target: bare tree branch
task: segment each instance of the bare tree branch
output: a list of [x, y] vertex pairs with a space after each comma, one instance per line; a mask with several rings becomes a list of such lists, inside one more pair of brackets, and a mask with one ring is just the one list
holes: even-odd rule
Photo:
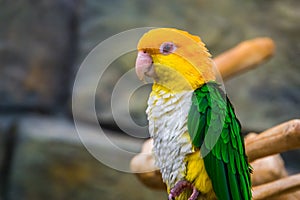
[[251, 40], [245, 41], [239, 44], [233, 48], [228, 50], [215, 58], [214, 60], [223, 78], [223, 79], [227, 79], [235, 75], [254, 68], [269, 58], [274, 54], [275, 46], [273, 40], [269, 38], [257, 38]]
[[251, 162], [256, 159], [286, 151], [295, 149], [300, 148], [300, 119], [295, 119], [279, 125], [265, 131], [260, 134], [256, 137], [245, 141], [246, 148], [246, 152], [249, 160]]
[[300, 174], [296, 174], [298, 175], [293, 175], [282, 179], [258, 186], [254, 187], [253, 190], [253, 200], [257, 200], [268, 199], [276, 196], [294, 192], [298, 190], [300, 190]]

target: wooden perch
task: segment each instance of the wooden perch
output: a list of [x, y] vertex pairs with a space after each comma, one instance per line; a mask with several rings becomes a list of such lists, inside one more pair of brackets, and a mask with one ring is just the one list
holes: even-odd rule
[[295, 149], [300, 148], [300, 120], [292, 120], [282, 124], [274, 127], [263, 132], [256, 137], [245, 141], [247, 155], [250, 162], [256, 159], [286, 151]]
[[154, 140], [150, 139], [145, 142], [144, 143], [142, 147], [141, 153], [134, 157], [131, 161], [131, 168], [132, 172], [136, 173], [136, 174], [140, 181], [146, 185], [147, 186], [153, 189], [165, 189], [166, 187], [164, 183], [163, 182], [159, 169], [155, 166], [154, 161], [154, 159], [152, 155], [153, 141]]
[[293, 175], [282, 179], [258, 186], [254, 187], [253, 190], [253, 199], [256, 200], [268, 199], [276, 196], [294, 192], [300, 189], [300, 174], [296, 174], [298, 175]]
[[214, 61], [220, 72], [224, 80], [229, 78], [239, 73], [252, 69], [257, 66], [261, 63], [265, 61], [273, 55], [275, 50], [275, 45], [272, 39], [268, 38], [256, 38], [256, 39], [245, 41], [239, 44], [233, 48], [228, 50], [215, 58]]
[[277, 180], [278, 179], [286, 177], [288, 174], [286, 170], [285, 169], [284, 162], [280, 155], [276, 154], [277, 155], [270, 156], [256, 160], [252, 162], [251, 163], [252, 168], [254, 169], [254, 173], [252, 174], [251, 175], [252, 182], [252, 186], [256, 186], [273, 181]]

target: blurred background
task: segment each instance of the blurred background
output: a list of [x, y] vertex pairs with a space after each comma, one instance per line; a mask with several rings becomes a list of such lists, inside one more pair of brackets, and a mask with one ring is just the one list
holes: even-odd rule
[[[113, 0], [0, 0], [0, 200], [43, 200], [88, 199], [166, 199], [165, 192], [151, 191], [140, 184], [132, 174], [119, 172], [102, 164], [90, 155], [80, 141], [72, 121], [71, 99], [73, 82], [77, 71], [83, 60], [96, 45], [110, 36], [129, 29], [140, 27], [174, 27], [186, 30], [195, 35], [199, 35], [206, 44], [212, 55], [218, 55], [242, 41], [263, 36], [270, 37], [276, 42], [276, 53], [272, 59], [258, 68], [225, 82], [227, 93], [231, 99], [243, 127], [243, 132], [259, 132], [280, 123], [300, 116], [300, 11], [300, 2], [296, 0], [241, 1], [237, 0], [182, 0], [151, 1], [147, 0], [135, 0], [129, 1]], [[111, 64], [99, 84], [96, 97], [96, 108], [100, 123], [106, 128], [105, 134], [139, 152], [143, 140], [130, 140], [115, 124], [110, 107], [110, 100], [112, 89], [122, 74], [134, 66], [134, 53], [122, 57]], [[134, 96], [131, 102], [130, 111], [137, 124], [146, 125], [145, 108], [149, 87], [145, 87]], [[96, 124], [90, 122], [91, 111], [85, 103], [85, 99], [90, 95], [88, 83], [77, 95], [82, 101], [81, 123], [91, 135], [97, 134]], [[283, 154], [289, 173], [300, 172], [300, 155], [299, 150]], [[106, 147], [98, 146], [99, 150]]]

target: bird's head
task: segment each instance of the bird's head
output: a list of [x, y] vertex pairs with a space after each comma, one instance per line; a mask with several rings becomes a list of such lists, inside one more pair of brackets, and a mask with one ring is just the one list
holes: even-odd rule
[[190, 90], [194, 90], [204, 83], [215, 79], [212, 67], [212, 61], [208, 52], [204, 44], [198, 36], [191, 35], [187, 32], [171, 28], [160, 28], [151, 30], [143, 35], [139, 42], [137, 47], [138, 51], [136, 62], [136, 72], [140, 80], [143, 80], [145, 76], [153, 78], [155, 84], [175, 91]]

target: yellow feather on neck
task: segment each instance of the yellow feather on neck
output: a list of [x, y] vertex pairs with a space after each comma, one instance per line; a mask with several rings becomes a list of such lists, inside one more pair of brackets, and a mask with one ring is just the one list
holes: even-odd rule
[[175, 54], [169, 54], [167, 59], [165, 55], [157, 54], [153, 56], [153, 58], [156, 76], [154, 79], [154, 86], [165, 90], [169, 90], [171, 92], [177, 92], [194, 90], [199, 87], [206, 82], [205, 78], [202, 75], [198, 70], [186, 60]]

